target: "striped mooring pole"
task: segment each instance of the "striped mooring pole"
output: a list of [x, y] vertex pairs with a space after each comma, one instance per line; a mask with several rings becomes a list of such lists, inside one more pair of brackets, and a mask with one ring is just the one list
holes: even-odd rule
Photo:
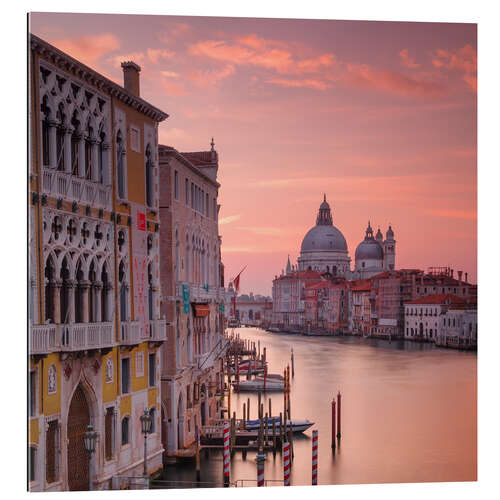
[[290, 486], [290, 444], [286, 441], [283, 445], [283, 456], [284, 478], [284, 486]]
[[229, 421], [224, 421], [223, 440], [223, 446], [224, 444], [223, 453], [223, 465], [224, 483], [224, 487], [229, 487], [230, 475], [230, 428]]
[[259, 487], [263, 487], [264, 485], [264, 462], [265, 458], [263, 453], [259, 452], [257, 455], [257, 486]]
[[318, 485], [317, 479], [318, 473], [318, 431], [313, 429], [312, 436], [312, 485]]

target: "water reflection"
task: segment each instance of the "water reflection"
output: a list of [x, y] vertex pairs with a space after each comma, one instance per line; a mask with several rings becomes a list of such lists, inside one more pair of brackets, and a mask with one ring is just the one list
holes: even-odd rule
[[[294, 350], [295, 376], [292, 382], [291, 402], [292, 418], [307, 418], [316, 424], [304, 434], [294, 438], [294, 458], [291, 471], [292, 485], [311, 485], [311, 434], [313, 429], [319, 430], [319, 453], [318, 484], [447, 481], [470, 481], [476, 479], [476, 371], [476, 354], [436, 348], [428, 344], [347, 337], [331, 338], [267, 333], [259, 329], [243, 328], [237, 330], [242, 337], [261, 342], [261, 349], [267, 346], [267, 357], [271, 373], [283, 373], [283, 369], [290, 360], [290, 348]], [[236, 452], [231, 463], [232, 480], [249, 480], [245, 485], [255, 485], [256, 475], [255, 452], [248, 452], [245, 461], [240, 452]], [[333, 457], [331, 447], [331, 400], [339, 389], [342, 393], [342, 439]], [[222, 486], [222, 454], [211, 451], [208, 458], [202, 453], [202, 480], [217, 486]], [[257, 416], [257, 394], [232, 394], [231, 408], [240, 418], [244, 404], [250, 398], [251, 419]], [[266, 452], [265, 479], [282, 479], [282, 458], [279, 452], [274, 459], [272, 452]], [[194, 464], [166, 468], [166, 478], [189, 481], [195, 478]], [[283, 411], [283, 394], [271, 394], [273, 415]], [[263, 396], [264, 408], [268, 410], [268, 396]]]

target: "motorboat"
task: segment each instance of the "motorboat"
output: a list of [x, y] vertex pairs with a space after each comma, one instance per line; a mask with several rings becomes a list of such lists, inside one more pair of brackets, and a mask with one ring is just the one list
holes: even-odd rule
[[[299, 433], [303, 432], [315, 424], [307, 419], [304, 420], [292, 420], [287, 423], [287, 429], [289, 428], [289, 424], [291, 424], [292, 432], [295, 433]], [[250, 420], [245, 422], [245, 426], [246, 430], [258, 430], [260, 425], [260, 419]], [[272, 417], [267, 419], [268, 429], [272, 429], [273, 421], [275, 421], [276, 430], [278, 434], [280, 431], [280, 417]], [[266, 419], [264, 417], [263, 421], [265, 426]]]
[[272, 379], [264, 381], [263, 377], [258, 379], [250, 380], [239, 380], [239, 388], [237, 380], [232, 382], [233, 389], [236, 389], [240, 391], [261, 391], [265, 392], [272, 391], [284, 391], [284, 381], [280, 380]]

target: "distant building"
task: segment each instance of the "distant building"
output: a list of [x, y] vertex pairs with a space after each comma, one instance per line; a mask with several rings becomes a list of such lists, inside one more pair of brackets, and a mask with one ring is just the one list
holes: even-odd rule
[[436, 294], [419, 298], [405, 303], [405, 338], [412, 340], [418, 340], [435, 342], [441, 335], [442, 321], [442, 317], [448, 310], [452, 306], [462, 305], [466, 303], [465, 299], [451, 294]]
[[436, 340], [436, 344], [439, 345], [464, 349], [473, 349], [477, 347], [477, 309], [475, 301], [470, 303], [451, 305], [445, 314], [440, 317], [440, 326]]
[[267, 311], [272, 308], [272, 298], [259, 295], [254, 296], [251, 292], [250, 295], [242, 295], [236, 298], [236, 318], [242, 325], [251, 326], [255, 326], [265, 328], [269, 326], [270, 324]]

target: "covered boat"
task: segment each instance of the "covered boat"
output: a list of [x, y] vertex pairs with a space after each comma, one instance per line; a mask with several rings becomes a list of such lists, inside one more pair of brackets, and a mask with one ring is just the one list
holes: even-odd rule
[[[239, 382], [239, 391], [282, 391], [284, 390], [284, 382], [281, 380], [266, 380], [265, 385], [263, 378], [252, 380], [243, 380]], [[234, 389], [238, 388], [238, 383], [234, 380], [232, 383]]]
[[[290, 421], [292, 429], [292, 432], [297, 433], [303, 432], [315, 424], [306, 419], [304, 420], [292, 420]], [[258, 430], [261, 420], [258, 419], [246, 421], [245, 426], [246, 430]], [[278, 433], [280, 430], [280, 417], [272, 417], [267, 419], [268, 425], [272, 430], [273, 421], [275, 421], [276, 429]], [[265, 425], [266, 418], [263, 419]], [[287, 427], [288, 429], [288, 422]]]

